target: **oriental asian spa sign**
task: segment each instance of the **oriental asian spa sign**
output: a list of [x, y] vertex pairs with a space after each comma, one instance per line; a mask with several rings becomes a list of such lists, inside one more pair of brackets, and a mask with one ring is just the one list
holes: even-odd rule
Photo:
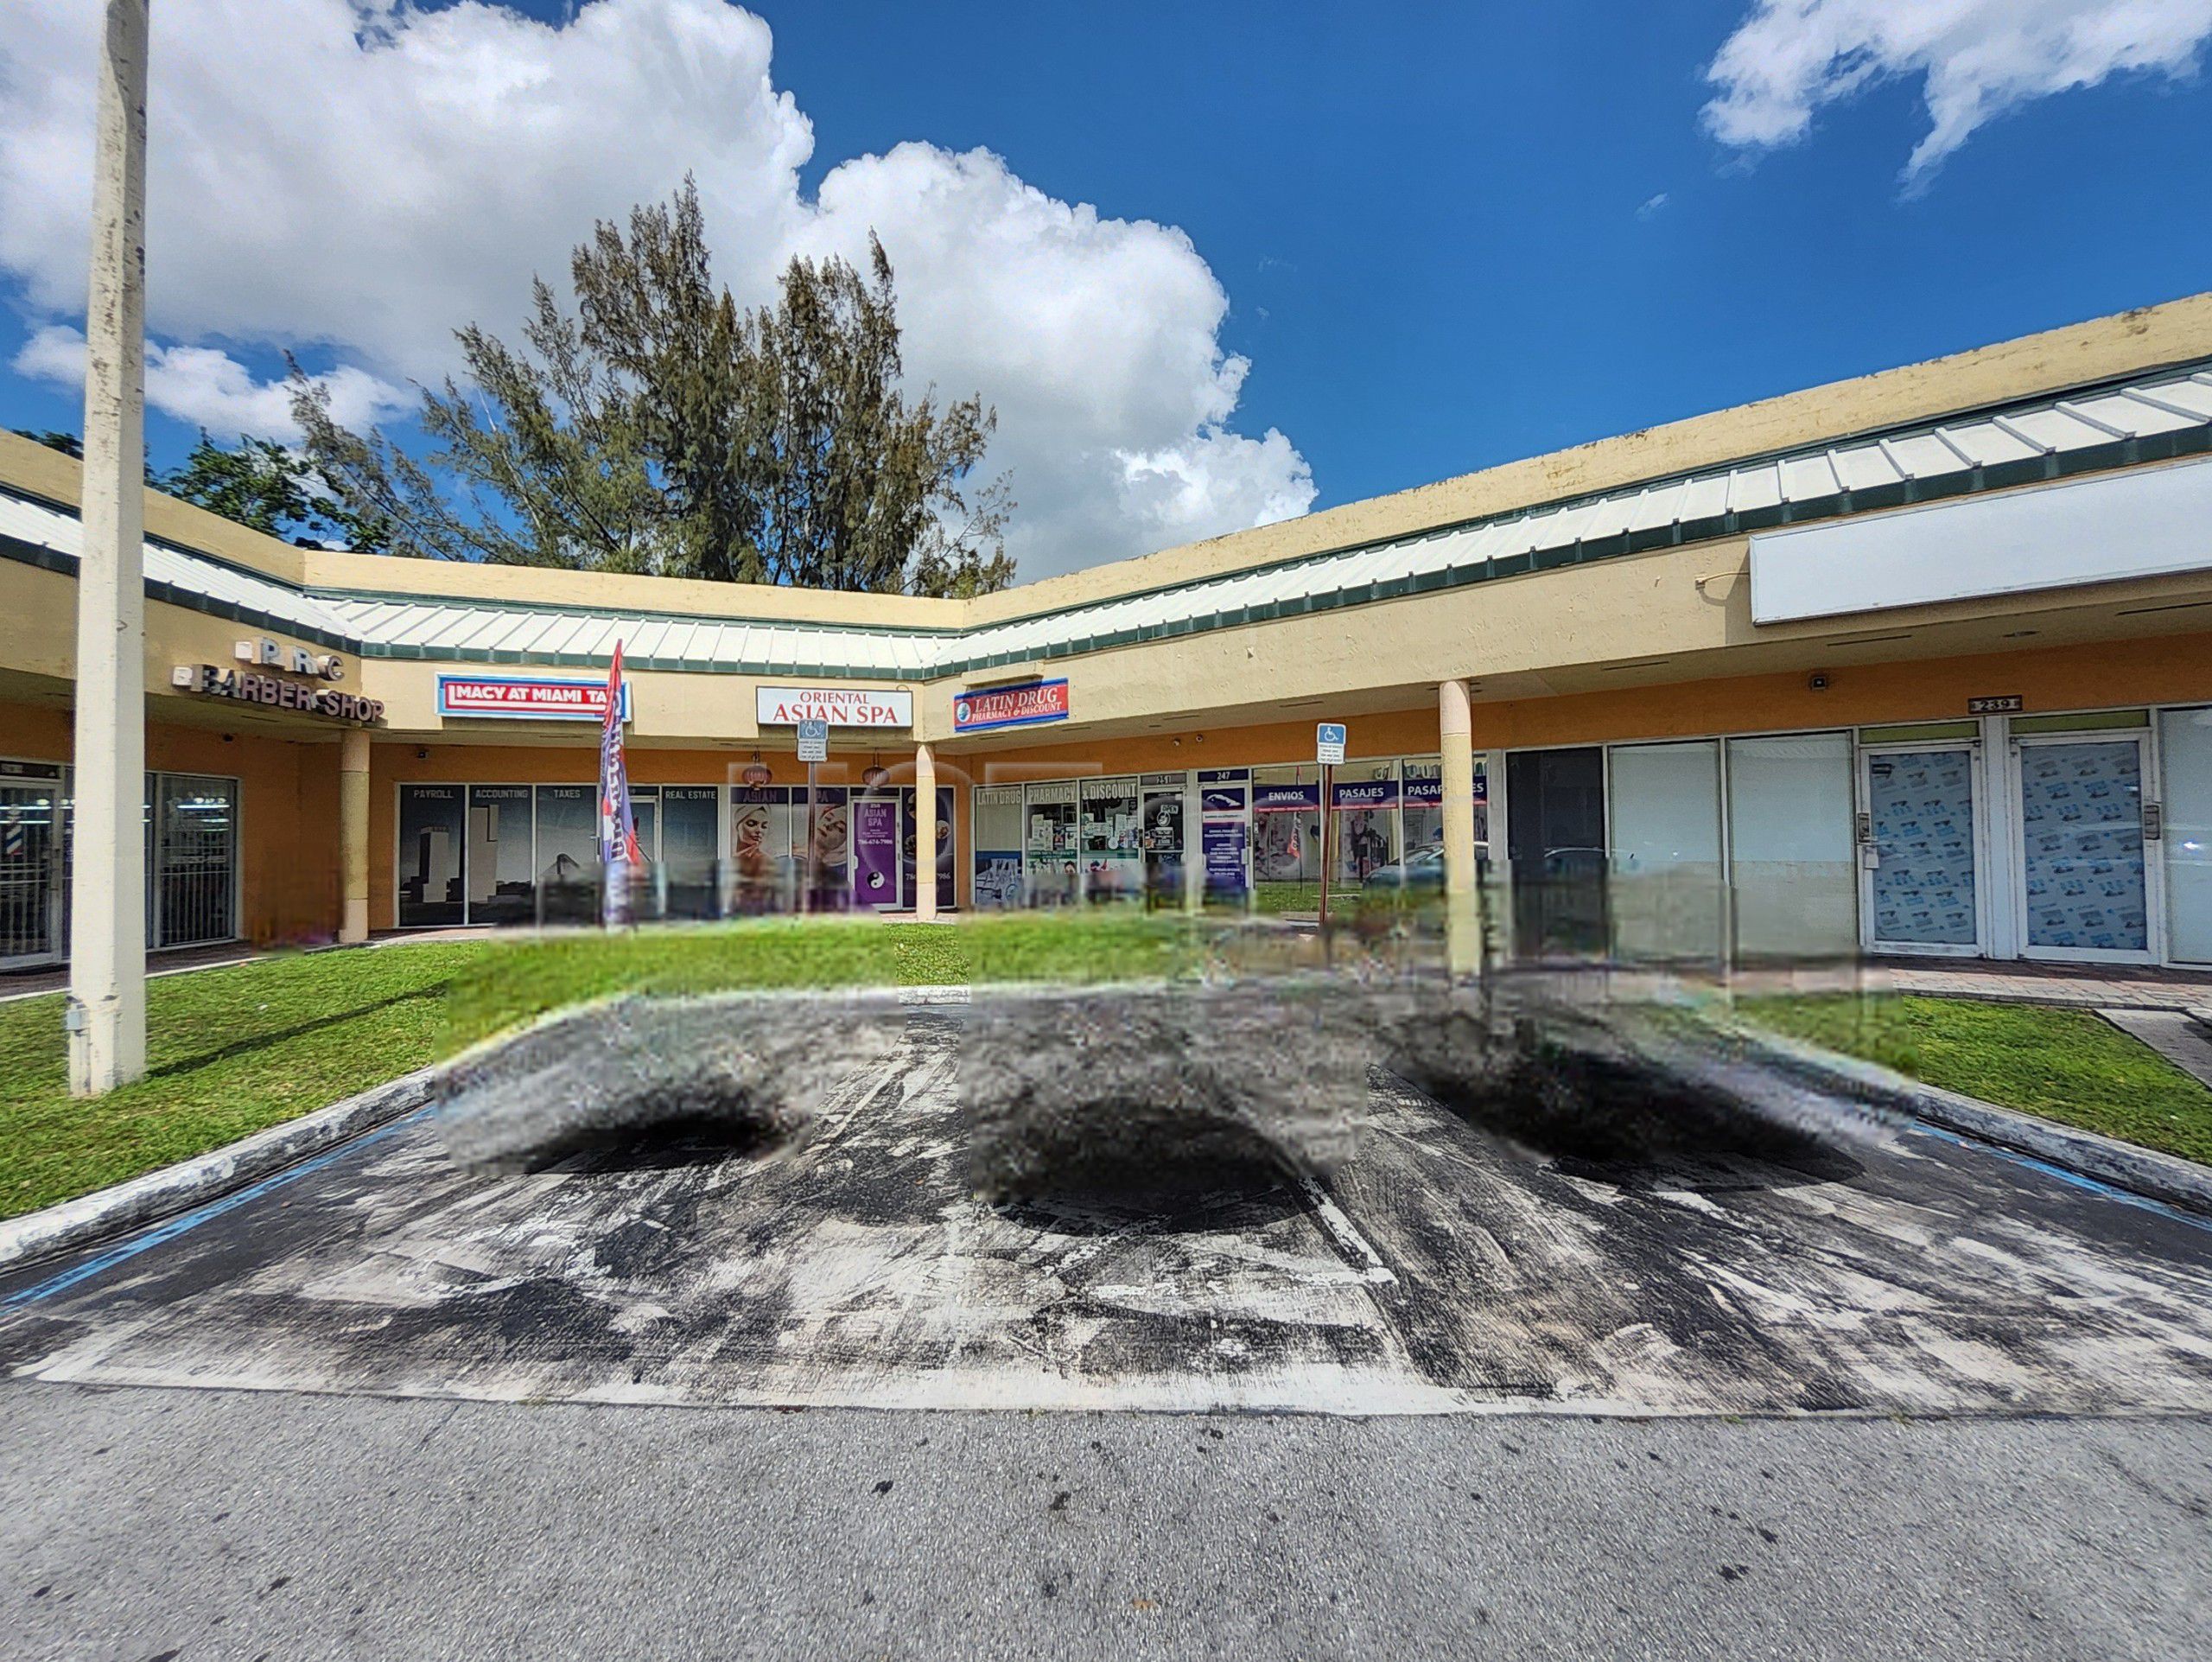
[[904, 728], [912, 726], [912, 693], [908, 691], [836, 688], [803, 688], [763, 685], [756, 687], [756, 722], [762, 726], [794, 726], [804, 721], [821, 721], [834, 728]]

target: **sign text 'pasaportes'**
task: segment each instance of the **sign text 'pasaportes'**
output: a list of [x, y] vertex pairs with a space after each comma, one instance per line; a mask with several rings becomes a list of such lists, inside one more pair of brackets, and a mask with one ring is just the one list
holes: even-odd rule
[[382, 721], [385, 709], [383, 701], [353, 693], [241, 670], [204, 665], [175, 666], [171, 685], [196, 694], [366, 725]]

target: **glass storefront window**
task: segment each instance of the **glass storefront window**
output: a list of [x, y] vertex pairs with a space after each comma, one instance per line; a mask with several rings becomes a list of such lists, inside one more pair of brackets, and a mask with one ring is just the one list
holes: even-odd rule
[[2171, 958], [2190, 963], [2212, 963], [2212, 707], [2160, 712], [2158, 725], [2164, 774], [2162, 843]]
[[1088, 900], [1100, 903], [1137, 899], [1141, 892], [1143, 859], [1140, 790], [1134, 777], [1084, 780], [1080, 790], [1081, 812], [1079, 820], [1083, 891]]
[[1866, 754], [1866, 799], [1875, 861], [1871, 877], [1873, 937], [1877, 945], [1972, 947], [1980, 942], [1976, 844], [1976, 756], [1972, 748], [1962, 745], [1936, 748], [1873, 751]]
[[1357, 891], [1376, 872], [1396, 864], [1401, 854], [1399, 779], [1397, 762], [1363, 761], [1347, 763], [1334, 769], [1332, 780], [1333, 886]]
[[971, 893], [977, 909], [1010, 909], [1022, 905], [1023, 791], [1020, 786], [976, 786], [972, 793], [970, 818], [974, 865]]
[[597, 788], [592, 785], [542, 785], [535, 787], [536, 843], [535, 858], [539, 917], [543, 921], [592, 923], [600, 917]]
[[67, 896], [62, 876], [61, 793], [59, 767], [9, 761], [0, 764], [0, 965], [41, 960], [63, 950], [61, 919]]
[[1185, 864], [1185, 777], [1180, 772], [1145, 774], [1141, 778], [1140, 839], [1143, 855], [1145, 890], [1147, 904], [1155, 907], [1179, 905]]
[[1849, 953], [1858, 944], [1851, 735], [1844, 732], [1730, 740], [1727, 749], [1732, 895], [1736, 950], [1740, 958], [1796, 958]]
[[1610, 752], [1611, 866], [1608, 907], [1616, 956], [1628, 961], [1684, 960], [1717, 961], [1723, 956], [1725, 911], [1720, 860], [1720, 764], [1718, 742], [1703, 741], [1614, 746]]
[[1250, 855], [1255, 910], [1268, 914], [1318, 913], [1322, 855], [1320, 832], [1320, 771], [1317, 764], [1305, 764], [1252, 769], [1253, 841]]
[[1246, 769], [1202, 770], [1197, 774], [1200, 818], [1196, 833], [1199, 842], [1192, 855], [1204, 863], [1203, 891], [1205, 905], [1243, 910], [1249, 901], [1250, 784]]
[[899, 793], [889, 785], [855, 793], [849, 805], [852, 880], [852, 903], [856, 908], [875, 910], [894, 909], [903, 903], [900, 880], [906, 859], [905, 832], [909, 818]]
[[2142, 818], [2144, 742], [2133, 735], [2120, 739], [2033, 740], [2018, 745], [2019, 831], [2026, 947], [2071, 952], [2139, 953], [2149, 949], [2145, 850]]
[[512, 924], [530, 922], [536, 915], [532, 793], [528, 786], [477, 786], [468, 790], [468, 837], [466, 855], [467, 920], [473, 923]]
[[1507, 756], [1507, 832], [1512, 895], [1513, 951], [1519, 957], [1602, 955], [1608, 945], [1605, 878], [1607, 862], [1604, 751], [1595, 746], [1512, 752]]
[[731, 867], [734, 888], [733, 908], [739, 915], [761, 915], [784, 909], [791, 892], [791, 875], [795, 857], [793, 815], [786, 786], [734, 786], [731, 804]]
[[466, 919], [462, 878], [466, 829], [466, 787], [457, 785], [403, 785], [398, 806], [397, 921], [402, 928], [460, 925]]
[[164, 947], [230, 939], [237, 934], [234, 899], [237, 837], [237, 784], [228, 778], [163, 774], [158, 776], [158, 807], [154, 872], [156, 907], [153, 941]]
[[1077, 784], [1073, 780], [1029, 785], [1025, 790], [1026, 851], [1027, 864], [1025, 899], [1031, 907], [1070, 904], [1080, 898], [1080, 850], [1077, 831]]
[[719, 915], [717, 840], [719, 791], [710, 786], [670, 786], [661, 787], [659, 807], [659, 869], [664, 887], [665, 914], [672, 918], [701, 919]]

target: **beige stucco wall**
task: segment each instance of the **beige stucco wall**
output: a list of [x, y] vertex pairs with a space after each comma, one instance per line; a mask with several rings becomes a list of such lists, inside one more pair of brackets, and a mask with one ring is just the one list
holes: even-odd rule
[[1387, 538], [1724, 463], [1732, 460], [1906, 423], [2212, 355], [2212, 291], [1948, 356], [1598, 441], [1287, 521], [1030, 584], [973, 602], [970, 621], [990, 621]]
[[[322, 553], [295, 549], [149, 490], [146, 507], [148, 532], [308, 587], [751, 618], [933, 629], [976, 626], [1431, 529], [1756, 455], [2134, 373], [2212, 353], [2212, 291], [1930, 360], [1598, 441], [1269, 525], [1032, 583], [968, 602]], [[78, 463], [32, 442], [0, 431], [0, 481], [71, 506], [79, 499]]]

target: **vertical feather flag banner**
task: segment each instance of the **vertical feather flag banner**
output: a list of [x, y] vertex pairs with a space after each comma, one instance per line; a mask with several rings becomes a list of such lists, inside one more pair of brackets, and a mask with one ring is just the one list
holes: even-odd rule
[[631, 869], [643, 863], [626, 773], [622, 732], [624, 695], [621, 642], [617, 641], [609, 678], [601, 745], [600, 786], [600, 851], [605, 871], [603, 916], [609, 927], [628, 923]]

